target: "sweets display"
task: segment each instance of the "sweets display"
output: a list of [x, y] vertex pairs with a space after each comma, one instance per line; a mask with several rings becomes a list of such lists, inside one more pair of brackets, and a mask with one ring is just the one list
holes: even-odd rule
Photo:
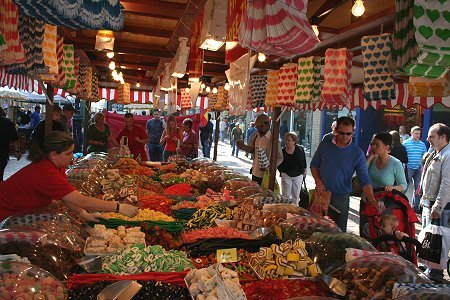
[[166, 195], [175, 195], [190, 196], [192, 195], [191, 190], [192, 190], [192, 186], [188, 183], [177, 183], [163, 190]]
[[224, 227], [216, 227], [212, 228], [209, 228], [194, 230], [188, 232], [184, 232], [180, 235], [185, 243], [193, 243], [197, 241], [202, 239], [215, 238], [233, 238], [250, 239], [250, 236], [248, 234], [239, 232], [236, 229]]
[[190, 270], [185, 279], [189, 289], [189, 291], [193, 298], [199, 300], [205, 299], [212, 300], [224, 299], [225, 300], [239, 300], [246, 299], [245, 295], [240, 285], [238, 275], [237, 273], [220, 265], [215, 264], [199, 270], [196, 269]]
[[171, 207], [173, 203], [173, 201], [169, 199], [164, 196], [154, 195], [150, 195], [148, 196], [144, 196], [138, 197], [140, 204], [141, 207], [156, 211], [158, 211], [170, 216], [171, 214]]
[[232, 211], [228, 209], [229, 215], [227, 217], [227, 208], [219, 206], [210, 206], [210, 207], [198, 210], [194, 214], [191, 219], [187, 222], [186, 226], [190, 229], [207, 228], [215, 226], [214, 219], [227, 219], [232, 216]]
[[260, 227], [270, 226], [274, 220], [274, 216], [268, 213], [266, 213], [261, 210], [257, 209], [252, 205], [242, 205], [235, 208], [234, 209], [233, 219], [237, 221], [237, 228], [241, 230], [248, 231], [252, 231]]
[[119, 158], [117, 162], [114, 164], [113, 168], [119, 169], [120, 173], [125, 174], [130, 174], [133, 169], [139, 168], [139, 165], [136, 160], [135, 160], [131, 158]]
[[107, 218], [120, 219], [130, 221], [161, 221], [170, 222], [175, 221], [175, 219], [171, 217], [164, 214], [164, 213], [148, 209], [141, 209], [143, 210], [139, 210], [139, 212], [136, 216], [132, 217], [131, 218], [119, 213], [103, 213], [101, 214]]
[[116, 229], [106, 229], [105, 225], [96, 224], [91, 232], [91, 236], [87, 239], [85, 248], [84, 253], [87, 255], [104, 254], [114, 252], [123, 247], [128, 247], [134, 244], [145, 244], [145, 233], [140, 231], [140, 227], [136, 227], [126, 228], [124, 226], [120, 226]]
[[280, 300], [291, 299], [299, 299], [295, 297], [312, 297], [308, 299], [329, 299], [327, 298], [319, 298], [329, 296], [327, 292], [324, 291], [319, 282], [309, 279], [284, 280], [280, 279], [265, 279], [244, 284], [242, 287], [248, 299], [268, 300], [275, 299]]
[[296, 242], [288, 241], [279, 245], [274, 244], [270, 247], [262, 247], [259, 252], [253, 255], [250, 259], [249, 263], [259, 278], [263, 279], [267, 278], [278, 279], [276, 278], [304, 277], [309, 276], [314, 277], [318, 275], [318, 270], [316, 265], [309, 256], [305, 248], [305, 244], [302, 240], [298, 239], [294, 241]]
[[144, 245], [136, 245], [115, 254], [106, 256], [102, 260], [102, 269], [104, 273], [109, 273], [118, 275], [135, 274], [145, 272], [179, 272], [194, 267], [185, 252], [174, 250], [165, 251], [165, 249], [158, 245], [144, 247]]

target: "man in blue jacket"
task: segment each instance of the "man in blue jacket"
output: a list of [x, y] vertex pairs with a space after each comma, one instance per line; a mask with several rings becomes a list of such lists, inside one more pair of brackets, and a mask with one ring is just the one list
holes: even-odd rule
[[349, 117], [340, 117], [337, 121], [335, 135], [332, 139], [321, 142], [311, 162], [311, 172], [316, 184], [316, 192], [322, 192], [329, 191], [332, 193], [330, 203], [342, 213], [334, 220], [343, 232], [346, 232], [349, 209], [349, 194], [352, 189], [351, 181], [353, 173], [356, 171], [361, 185], [368, 201], [368, 202], [383, 210], [382, 203], [375, 203], [371, 182], [367, 170], [365, 157], [363, 152], [356, 144], [352, 143], [355, 121]]

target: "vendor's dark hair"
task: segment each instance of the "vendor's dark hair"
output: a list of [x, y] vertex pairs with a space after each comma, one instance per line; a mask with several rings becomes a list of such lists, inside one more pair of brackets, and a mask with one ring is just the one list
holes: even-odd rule
[[392, 135], [390, 133], [386, 132], [379, 132], [374, 135], [374, 139], [377, 139], [381, 141], [386, 145], [392, 147]]
[[351, 125], [353, 127], [355, 127], [355, 122], [352, 118], [345, 116], [337, 118], [337, 122], [336, 126], [338, 129], [340, 124], [341, 126], [341, 124], [346, 126]]
[[45, 137], [44, 146], [40, 148], [39, 143], [33, 143], [29, 153], [28, 158], [31, 162], [38, 162], [47, 157], [53, 150], [58, 154], [69, 149], [74, 144], [74, 140], [70, 134], [66, 132], [62, 131], [53, 131]]
[[436, 132], [438, 136], [442, 136], [443, 134], [446, 138], [446, 141], [449, 142], [450, 136], [450, 127], [445, 124], [441, 123], [437, 123], [431, 126], [433, 128], [437, 128], [437, 130]]
[[401, 145], [401, 140], [399, 132], [398, 132], [394, 130], [392, 131], [390, 131], [390, 133], [392, 137], [392, 145], [393, 147]]
[[131, 113], [125, 113], [124, 118], [133, 118], [133, 114]]

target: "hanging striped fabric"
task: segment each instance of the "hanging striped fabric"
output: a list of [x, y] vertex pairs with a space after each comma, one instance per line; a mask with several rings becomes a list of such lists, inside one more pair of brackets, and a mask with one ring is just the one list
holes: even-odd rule
[[3, 35], [4, 39], [7, 43], [0, 52], [0, 65], [8, 65], [20, 63], [24, 63], [26, 59], [25, 52], [21, 41], [19, 36], [18, 25], [18, 10], [15, 4], [10, 0], [0, 0], [0, 31]]
[[59, 86], [63, 86], [65, 82], [65, 74], [63, 69], [64, 49], [63, 47], [64, 43], [64, 39], [58, 35], [57, 39], [56, 50], [57, 56], [58, 70], [58, 74], [56, 77], [54, 82], [52, 82], [53, 85], [59, 87]]
[[326, 102], [342, 104], [348, 103], [349, 99], [351, 87], [350, 81], [351, 75], [352, 55], [347, 48], [334, 49], [328, 48], [325, 53], [324, 81], [321, 98]]

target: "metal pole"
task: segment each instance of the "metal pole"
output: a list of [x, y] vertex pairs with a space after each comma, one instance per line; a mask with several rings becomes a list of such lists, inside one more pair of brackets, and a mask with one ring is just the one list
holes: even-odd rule
[[269, 178], [269, 183], [268, 188], [272, 191], [274, 191], [276, 177], [277, 165], [277, 160], [279, 139], [280, 123], [281, 108], [280, 107], [276, 107], [275, 106], [274, 111], [272, 126], [272, 145], [270, 161]]
[[45, 94], [47, 99], [46, 104], [45, 125], [45, 136], [46, 136], [52, 131], [53, 119], [52, 117], [53, 113], [53, 106], [54, 100], [53, 102], [54, 96], [54, 90], [52, 85], [48, 84], [46, 89], [44, 90], [43, 90]]
[[219, 138], [219, 120], [220, 112], [216, 111], [215, 114], [216, 122], [214, 138], [214, 145], [215, 143], [214, 149], [213, 160], [216, 161], [217, 161], [218, 144]]

